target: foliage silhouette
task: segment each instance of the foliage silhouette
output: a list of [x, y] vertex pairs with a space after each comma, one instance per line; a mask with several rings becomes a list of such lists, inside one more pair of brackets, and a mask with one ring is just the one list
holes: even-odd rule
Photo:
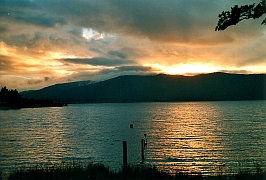
[[[236, 25], [239, 22], [243, 20], [252, 18], [254, 19], [259, 18], [264, 14], [266, 13], [266, 5], [265, 0], [262, 0], [259, 4], [255, 5], [255, 3], [251, 5], [245, 5], [238, 7], [236, 4], [235, 6], [231, 8], [231, 12], [229, 11], [224, 11], [218, 16], [219, 18], [218, 23], [215, 29], [215, 31], [222, 31], [226, 29], [228, 27], [232, 25]], [[266, 25], [266, 18], [260, 23]]]
[[6, 102], [19, 102], [17, 101], [21, 100], [21, 96], [20, 95], [16, 89], [14, 90], [12, 89], [10, 90], [5, 87], [7, 86], [3, 87], [2, 88], [0, 94], [0, 100]]
[[3, 87], [2, 86], [0, 93], [0, 108], [23, 108], [42, 107], [46, 107], [63, 106], [67, 104], [65, 104], [57, 103], [51, 100], [39, 100], [31, 98], [32, 99], [22, 98], [21, 96], [15, 88], [15, 90], [11, 89], [10, 90], [5, 87], [7, 86]]
[[102, 164], [90, 162], [86, 165], [79, 163], [73, 162], [73, 164], [56, 164], [52, 166], [46, 166], [34, 167], [27, 169], [21, 168], [12, 172], [8, 178], [8, 180], [59, 180], [57, 179], [66, 180], [83, 180], [92, 179], [97, 180], [108, 179], [119, 180], [123, 179], [134, 180], [152, 180], [156, 179], [161, 180], [171, 179], [186, 180], [229, 180], [248, 180], [252, 179], [265, 180], [266, 172], [261, 169], [255, 173], [244, 171], [234, 172], [227, 174], [221, 174], [205, 176], [199, 172], [200, 173], [186, 172], [176, 172], [172, 174], [167, 173], [159, 170], [155, 167], [150, 165], [132, 165], [128, 166], [128, 174], [124, 178], [123, 171], [115, 172], [110, 170], [109, 167], [106, 167]]

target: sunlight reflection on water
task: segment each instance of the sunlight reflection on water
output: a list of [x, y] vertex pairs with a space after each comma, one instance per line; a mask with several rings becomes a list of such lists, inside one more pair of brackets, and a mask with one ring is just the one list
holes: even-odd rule
[[199, 106], [189, 106], [181, 108], [178, 106], [170, 106], [167, 110], [163, 111], [157, 115], [152, 123], [154, 124], [153, 130], [150, 135], [158, 137], [152, 138], [151, 147], [148, 147], [149, 155], [152, 163], [153, 156], [157, 158], [157, 163], [161, 162], [162, 166], [166, 164], [172, 166], [171, 169], [176, 170], [175, 168], [196, 172], [202, 172], [206, 166], [217, 167], [217, 162], [222, 156], [221, 152], [226, 149], [219, 143], [221, 139], [216, 133], [217, 131], [221, 131], [222, 129], [215, 117], [219, 117], [217, 110], [207, 105], [203, 103]]
[[[265, 139], [266, 119], [265, 115], [266, 101], [236, 101], [234, 102], [194, 102], [172, 103], [131, 103], [117, 104], [87, 104], [71, 105], [61, 108], [43, 108], [0, 111], [0, 138], [0, 168], [8, 168], [26, 166], [33, 166], [38, 164], [57, 163], [72, 161], [96, 161], [115, 168], [122, 167], [122, 140], [128, 141], [128, 161], [132, 164], [141, 163], [141, 140], [147, 133], [147, 147], [145, 151], [145, 163], [153, 164], [161, 169], [173, 172], [177, 170], [192, 172], [212, 173], [221, 171], [226, 172], [241, 168], [254, 168], [257, 162], [262, 168], [266, 168], [266, 144]], [[134, 128], [130, 128], [130, 124], [134, 124]]]

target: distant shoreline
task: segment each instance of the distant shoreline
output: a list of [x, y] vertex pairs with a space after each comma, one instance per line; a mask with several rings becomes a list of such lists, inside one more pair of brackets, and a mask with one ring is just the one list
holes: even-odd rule
[[65, 103], [59, 103], [48, 100], [44, 100], [26, 99], [22, 99], [18, 102], [1, 102], [0, 105], [0, 110], [16, 109], [27, 108], [34, 108], [51, 107], [60, 107], [67, 106], [67, 104]]
[[226, 102], [230, 102], [231, 101], [231, 102], [244, 101], [242, 102], [247, 101], [266, 101], [266, 99], [253, 99], [249, 100], [193, 100], [176, 101], [127, 101], [129, 102], [125, 101], [126, 102], [122, 101], [115, 101], [117, 102], [110, 101], [102, 101], [96, 102], [98, 101], [92, 102], [74, 102], [64, 103], [68, 105], [66, 106], [73, 104], [71, 105], [80, 104], [106, 104], [104, 103], [109, 104], [114, 104], [119, 103], [117, 104], [122, 103], [120, 104], [126, 103], [130, 103], [128, 104], [133, 103], [131, 104], [138, 103], [177, 103], [194, 102], [224, 102], [222, 101]]
[[4, 88], [3, 86], [0, 92], [0, 109], [12, 109], [29, 108], [48, 107], [60, 107], [68, 105], [65, 103], [61, 103], [51, 100], [42, 100], [31, 98], [22, 98], [21, 96], [15, 88], [15, 90], [11, 89], [7, 89], [6, 86]]

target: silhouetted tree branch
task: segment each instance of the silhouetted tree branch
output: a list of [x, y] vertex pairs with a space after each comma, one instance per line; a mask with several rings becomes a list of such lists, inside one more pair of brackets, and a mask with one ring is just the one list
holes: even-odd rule
[[[228, 27], [232, 25], [236, 25], [239, 22], [245, 19], [249, 19], [252, 18], [254, 19], [259, 18], [264, 14], [266, 13], [266, 5], [265, 0], [264, 0], [259, 3], [260, 4], [255, 5], [255, 4], [250, 5], [246, 5], [238, 7], [237, 5], [231, 8], [231, 12], [227, 11], [223, 11], [218, 17], [219, 17], [218, 23], [215, 29], [215, 31], [220, 31], [224, 30]], [[266, 25], [266, 18], [260, 23]]]

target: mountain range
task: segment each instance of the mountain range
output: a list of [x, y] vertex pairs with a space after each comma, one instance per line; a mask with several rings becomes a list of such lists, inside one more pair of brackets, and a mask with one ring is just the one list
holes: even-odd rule
[[54, 100], [65, 103], [89, 103], [112, 102], [163, 102], [186, 101], [216, 101], [239, 100], [266, 100], [266, 74], [239, 74], [217, 73], [211, 73], [209, 74], [202, 74], [193, 76], [171, 75], [160, 74], [156, 75], [131, 75], [121, 76], [107, 80], [98, 82], [87, 81], [58, 84], [38, 90], [26, 91], [20, 93], [23, 98], [45, 99]]

